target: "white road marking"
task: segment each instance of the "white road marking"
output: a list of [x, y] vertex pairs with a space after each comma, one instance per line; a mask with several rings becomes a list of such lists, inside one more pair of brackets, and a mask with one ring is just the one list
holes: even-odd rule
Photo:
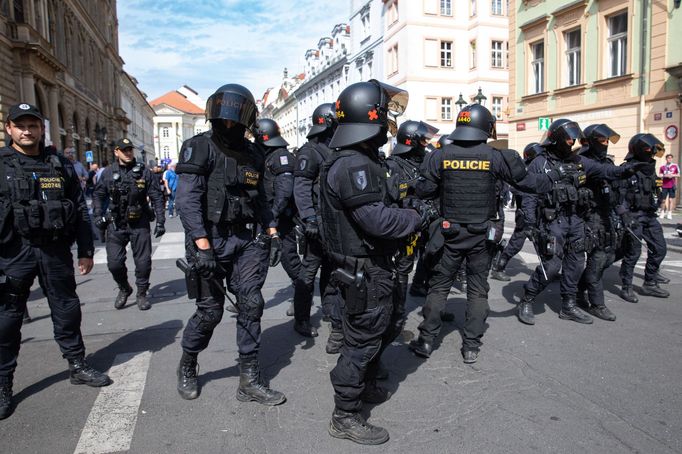
[[152, 260], [174, 259], [181, 258], [185, 258], [185, 247], [184, 243], [179, 243], [161, 244], [157, 247], [152, 256]]
[[525, 264], [532, 265], [539, 264], [540, 262], [536, 254], [522, 251], [518, 252], [518, 256], [522, 259]]
[[166, 233], [161, 237], [160, 242], [161, 244], [172, 243], [183, 243], [184, 245], [185, 238], [185, 234], [182, 232], [168, 232], [170, 233]]
[[114, 382], [110, 386], [102, 388], [92, 408], [76, 448], [73, 454], [102, 454], [129, 450], [134, 432], [140, 404], [144, 389], [152, 353], [148, 351], [126, 353], [117, 355], [111, 368], [108, 373]]

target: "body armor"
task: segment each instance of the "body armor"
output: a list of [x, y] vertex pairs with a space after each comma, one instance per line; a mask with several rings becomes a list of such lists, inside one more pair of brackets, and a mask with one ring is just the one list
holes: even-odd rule
[[[294, 170], [294, 177], [301, 176], [313, 180], [313, 189], [312, 198], [314, 206], [317, 207], [318, 205], [320, 190], [320, 168], [325, 161], [330, 157], [332, 152], [326, 145], [321, 143], [307, 142], [298, 150], [297, 166]], [[309, 161], [313, 161], [317, 164], [313, 164]]]
[[134, 164], [129, 170], [123, 169], [116, 161], [112, 167], [112, 180], [108, 189], [110, 197], [110, 211], [113, 223], [116, 228], [121, 228], [126, 225], [131, 224], [135, 224], [144, 218], [146, 222], [154, 218], [147, 199], [147, 184], [144, 173], [145, 168], [143, 164], [139, 163]]
[[386, 163], [391, 172], [387, 182], [390, 189], [390, 198], [392, 202], [397, 203], [409, 197], [415, 197], [415, 187], [420, 175], [419, 164], [396, 155], [391, 155], [386, 159]]
[[621, 183], [625, 199], [629, 205], [630, 211], [634, 211], [655, 212], [658, 208], [658, 198], [660, 194], [660, 190], [661, 180], [656, 177], [652, 163], [652, 173], [647, 172], [645, 173], [639, 171], [633, 176], [625, 180]]
[[555, 169], [562, 166], [567, 174], [564, 178], [555, 182], [552, 191], [540, 197], [540, 201], [539, 208], [543, 210], [543, 218], [547, 221], [552, 221], [560, 211], [566, 214], [580, 214], [585, 215], [590, 208], [591, 203], [593, 196], [592, 190], [585, 186], [587, 179], [583, 164], [579, 160], [567, 162], [553, 159], [548, 155], [546, 158], [546, 170]]
[[8, 207], [11, 211], [13, 220], [12, 224], [14, 231], [33, 244], [44, 244], [48, 242], [62, 240], [73, 240], [77, 218], [77, 209], [72, 201], [66, 195], [66, 172], [60, 159], [56, 154], [46, 153], [44, 160], [29, 164], [21, 163], [13, 151], [6, 149], [0, 152], [0, 157], [3, 161], [4, 171], [9, 175], [9, 170], [13, 168], [13, 178], [6, 178], [7, 186], [7, 194], [11, 202]]
[[[387, 201], [386, 172], [379, 162], [373, 161], [360, 152], [349, 149], [334, 153], [332, 158], [321, 166], [320, 177], [321, 181], [320, 188], [321, 193], [320, 204], [324, 241], [334, 261], [341, 261], [346, 257], [391, 256], [397, 249], [397, 242], [370, 237], [362, 231], [352, 218], [349, 210], [344, 208], [338, 195], [332, 194], [326, 181], [329, 170], [338, 159], [343, 157], [366, 158], [362, 161], [369, 162], [369, 174], [362, 176], [368, 180], [359, 183], [372, 184], [381, 188], [381, 195], [369, 194], [373, 196], [357, 206], [374, 202]], [[339, 172], [341, 178], [350, 172]], [[343, 181], [342, 184], [351, 185], [352, 181]]]
[[459, 224], [480, 224], [497, 218], [497, 199], [496, 180], [491, 169], [493, 149], [485, 144], [481, 144], [468, 148], [452, 145], [444, 148], [442, 163], [441, 205], [443, 216], [448, 221]]

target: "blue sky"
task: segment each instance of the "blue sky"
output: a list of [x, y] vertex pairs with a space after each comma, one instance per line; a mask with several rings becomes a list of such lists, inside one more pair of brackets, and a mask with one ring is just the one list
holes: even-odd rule
[[150, 100], [186, 84], [206, 98], [218, 87], [226, 83], [239, 83], [249, 88], [258, 100], [268, 87], [280, 85], [284, 66], [292, 74], [303, 71], [305, 50], [317, 47], [319, 38], [330, 35], [335, 24], [348, 22], [350, 10], [350, 0], [174, 0], [167, 2], [155, 0], [118, 0], [119, 40], [119, 52], [125, 63], [124, 69], [138, 80], [141, 90], [145, 92]]

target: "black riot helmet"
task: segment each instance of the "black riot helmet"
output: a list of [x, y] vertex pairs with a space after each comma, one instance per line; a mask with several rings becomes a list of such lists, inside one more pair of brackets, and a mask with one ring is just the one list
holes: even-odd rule
[[[550, 124], [545, 140], [540, 144], [546, 149], [554, 154], [559, 158], [564, 159], [570, 157], [579, 147], [584, 136], [581, 129], [577, 123], [568, 119], [558, 119]], [[573, 146], [567, 143], [568, 140], [574, 140]]]
[[255, 100], [251, 92], [243, 86], [238, 84], [226, 84], [217, 89], [207, 100], [206, 109], [206, 120], [231, 120], [240, 124], [250, 130], [256, 121], [257, 111]]
[[[598, 158], [603, 159], [606, 157], [608, 148], [608, 142], [617, 143], [621, 136], [618, 134], [605, 124], [593, 124], [588, 126], [582, 131], [585, 138], [584, 141], [589, 147], [589, 153]], [[606, 138], [607, 144], [602, 143]]]
[[312, 116], [312, 126], [307, 134], [307, 138], [310, 138], [329, 130], [334, 131], [338, 125], [334, 103], [323, 103], [314, 110]]
[[543, 147], [537, 142], [534, 142], [527, 144], [523, 151], [523, 158], [527, 166], [535, 157], [541, 154], [545, 151]]
[[439, 149], [444, 147], [453, 143], [453, 141], [448, 137], [450, 136], [446, 134], [441, 136], [438, 141], [436, 147], [437, 148]]
[[487, 108], [479, 104], [471, 104], [462, 108], [457, 117], [456, 124], [456, 128], [448, 138], [454, 141], [486, 142], [490, 138], [497, 139], [496, 128], [496, 119]]
[[648, 133], [638, 133], [631, 138], [628, 147], [628, 154], [623, 158], [627, 161], [634, 159], [643, 162], [650, 162], [654, 157], [662, 157], [665, 152], [665, 145], [652, 134]]
[[395, 129], [395, 121], [391, 118], [402, 114], [406, 108], [409, 96], [406, 91], [380, 82], [373, 79], [367, 82], [360, 82], [350, 85], [341, 92], [335, 104], [336, 116], [339, 124], [329, 145], [330, 148], [340, 148], [360, 143], [376, 137], [373, 145], [380, 146], [387, 141], [386, 132], [391, 128]]
[[270, 147], [287, 147], [289, 144], [281, 135], [279, 126], [273, 119], [260, 119], [256, 121], [254, 129], [254, 138], [257, 143]]
[[409, 120], [400, 125], [397, 134], [397, 142], [392, 151], [392, 155], [398, 155], [406, 153], [414, 149], [418, 149], [423, 150], [430, 139], [432, 139], [439, 129], [421, 121], [415, 121]]

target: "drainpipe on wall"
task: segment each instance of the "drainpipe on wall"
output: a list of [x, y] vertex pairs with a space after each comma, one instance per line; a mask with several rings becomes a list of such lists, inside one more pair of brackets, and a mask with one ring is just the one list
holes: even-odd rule
[[647, 59], [646, 50], [646, 39], [648, 31], [648, 6], [649, 0], [642, 0], [642, 11], [641, 32], [640, 41], [641, 45], [640, 60], [639, 99], [639, 132], [644, 132], [645, 114], [645, 89], [646, 83], [645, 75], [646, 57]]

